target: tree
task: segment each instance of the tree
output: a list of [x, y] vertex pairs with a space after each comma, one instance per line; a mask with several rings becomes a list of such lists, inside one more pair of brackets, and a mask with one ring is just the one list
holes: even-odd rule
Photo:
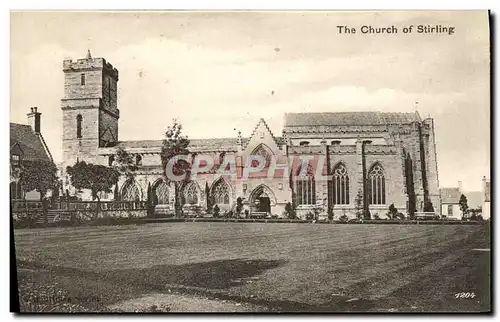
[[220, 210], [217, 204], [215, 204], [213, 208], [213, 217], [216, 218], [219, 216]]
[[25, 160], [22, 164], [19, 174], [19, 183], [25, 191], [30, 191], [37, 190], [40, 194], [40, 201], [45, 196], [48, 190], [56, 191], [58, 186], [57, 173], [57, 168], [53, 162], [40, 160], [29, 161]]
[[71, 182], [74, 187], [79, 190], [84, 189], [89, 189], [91, 192], [93, 200], [97, 199], [97, 205], [94, 220], [98, 217], [100, 206], [100, 199], [99, 192], [110, 193], [112, 188], [115, 184], [116, 185], [120, 177], [120, 173], [117, 169], [108, 167], [101, 165], [96, 165], [82, 161], [77, 163], [73, 166], [67, 166], [67, 172], [71, 178]]
[[334, 216], [333, 209], [333, 205], [328, 205], [327, 210], [328, 215], [328, 219], [331, 223], [333, 220]]
[[114, 201], [119, 201], [120, 199], [119, 197], [118, 184], [115, 184], [114, 191]]
[[206, 181], [205, 190], [205, 195], [207, 203], [207, 211], [208, 213], [212, 211], [213, 204], [212, 199], [210, 195], [210, 189], [208, 183], [208, 181]]
[[363, 203], [363, 194], [361, 189], [358, 189], [357, 196], [356, 194], [355, 201], [355, 209], [357, 218], [360, 219], [363, 217], [363, 212], [364, 208]]
[[152, 215], [154, 212], [153, 195], [151, 185], [152, 184], [148, 183], [147, 196], [147, 209], [148, 215]]
[[463, 194], [461, 194], [459, 201], [459, 205], [460, 209], [462, 212], [462, 218], [464, 218], [466, 213], [468, 209], [468, 204], [467, 197]]
[[[167, 184], [173, 183], [175, 195], [175, 210], [178, 217], [182, 206], [180, 203], [179, 192], [182, 185], [189, 180], [189, 171], [191, 166], [186, 160], [175, 160], [174, 158], [182, 155], [185, 156], [189, 155], [188, 147], [190, 142], [186, 136], [182, 134], [182, 125], [174, 118], [172, 125], [168, 126], [163, 143], [161, 154], [162, 167], [164, 172], [164, 179]], [[177, 176], [184, 175], [183, 179], [178, 181], [173, 180], [168, 176], [166, 167], [173, 158], [174, 160], [172, 163], [172, 173]]]
[[127, 177], [127, 179], [131, 179], [135, 176], [135, 172], [138, 168], [135, 160], [133, 155], [129, 153], [121, 147], [117, 147], [115, 154], [115, 161], [116, 161], [113, 165], [116, 169]]

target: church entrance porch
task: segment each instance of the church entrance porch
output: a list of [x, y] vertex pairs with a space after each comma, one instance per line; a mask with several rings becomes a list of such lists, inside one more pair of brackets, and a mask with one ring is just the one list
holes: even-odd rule
[[271, 213], [270, 198], [266, 196], [261, 196], [256, 200], [256, 204], [259, 212]]
[[264, 185], [260, 185], [252, 191], [249, 200], [249, 204], [252, 217], [265, 217], [272, 214], [272, 206], [276, 204], [276, 200], [274, 195], [272, 191], [268, 187]]

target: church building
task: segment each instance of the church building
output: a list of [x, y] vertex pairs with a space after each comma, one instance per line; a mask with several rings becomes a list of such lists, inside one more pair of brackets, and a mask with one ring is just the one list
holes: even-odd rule
[[[117, 103], [118, 70], [102, 58], [92, 58], [89, 51], [86, 58], [75, 61], [67, 60], [63, 61], [64, 81], [64, 98], [60, 101], [63, 117], [63, 169], [79, 161], [112, 166], [118, 146], [133, 155], [138, 168], [133, 179], [122, 177], [118, 183], [119, 199], [129, 201], [146, 200], [148, 185], [152, 187], [154, 203], [163, 209], [172, 209], [176, 197], [187, 207], [196, 206], [206, 209], [209, 199], [223, 211], [234, 209], [238, 198], [253, 212], [263, 212], [283, 216], [287, 202], [294, 206], [298, 216], [304, 218], [320, 204], [331, 209], [336, 219], [343, 215], [353, 217], [360, 206], [372, 216], [386, 214], [391, 203], [403, 214], [434, 211], [439, 216], [441, 209], [433, 119], [420, 117], [419, 113], [345, 112], [303, 113], [288, 113], [284, 115], [284, 127], [280, 136], [275, 136], [262, 118], [247, 137], [221, 138], [190, 140], [189, 149], [191, 153], [210, 155], [217, 165], [224, 164], [224, 158], [231, 157], [236, 160], [237, 177], [222, 176], [216, 170], [209, 170], [184, 184], [176, 196], [172, 184], [165, 184], [160, 154], [164, 140], [120, 141], [118, 123], [120, 115]], [[289, 174], [272, 176], [253, 173], [246, 178], [240, 176], [244, 163], [253, 155], [259, 155], [266, 161], [265, 169], [275, 166], [276, 160], [309, 157], [312, 163], [324, 160], [317, 171], [307, 171], [307, 176], [298, 176], [301, 166], [290, 165]], [[64, 178], [64, 183], [71, 193], [77, 194], [70, 186], [70, 178]], [[105, 199], [114, 199], [111, 192]]]

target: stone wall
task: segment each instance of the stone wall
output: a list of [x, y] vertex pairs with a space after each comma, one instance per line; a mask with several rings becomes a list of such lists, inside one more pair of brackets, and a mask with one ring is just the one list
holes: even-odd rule
[[[102, 70], [86, 70], [79, 69], [72, 71], [65, 71], [64, 98], [71, 99], [94, 98], [101, 97], [102, 89]], [[85, 85], [81, 85], [81, 74], [85, 75]]]
[[100, 110], [99, 115], [99, 137], [101, 141], [99, 146], [104, 146], [103, 141], [108, 143], [112, 143], [118, 141], [118, 117], [112, 114], [107, 112], [104, 110]]
[[[98, 108], [87, 108], [85, 109], [71, 109], [63, 110], [63, 158], [65, 166], [75, 164], [77, 160], [95, 163], [97, 158], [98, 144]], [[77, 138], [77, 116], [82, 115], [82, 138]]]

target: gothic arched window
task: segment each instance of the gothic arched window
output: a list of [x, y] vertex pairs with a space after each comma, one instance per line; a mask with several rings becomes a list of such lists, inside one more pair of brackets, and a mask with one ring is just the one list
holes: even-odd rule
[[228, 184], [222, 179], [217, 182], [216, 182], [214, 187], [213, 188], [213, 192], [212, 194], [215, 204], [228, 204], [230, 203], [229, 199], [229, 189]]
[[296, 205], [312, 205], [316, 203], [316, 198], [315, 182], [312, 169], [309, 165], [305, 174], [301, 174], [301, 169], [299, 168], [296, 174], [295, 179]]
[[76, 118], [77, 134], [77, 138], [82, 138], [82, 115], [80, 114], [78, 114]]
[[385, 198], [385, 177], [383, 167], [379, 164], [375, 164], [372, 168], [368, 175], [368, 179], [369, 189], [368, 188], [369, 196], [369, 204], [373, 204], [377, 205], [386, 203]]
[[344, 164], [338, 164], [333, 171], [333, 175], [329, 183], [329, 200], [331, 205], [340, 204], [342, 205], [350, 203], [349, 192], [350, 185], [349, 184], [349, 177], [346, 168]]
[[140, 192], [134, 180], [128, 180], [124, 185], [122, 189], [122, 201], [140, 201]]
[[185, 198], [186, 204], [198, 204], [198, 191], [197, 187], [195, 183], [191, 183], [186, 187], [185, 194]]
[[154, 191], [153, 196], [155, 205], [160, 204], [168, 204], [169, 202], [169, 193], [167, 184], [162, 180], [161, 181], [157, 183], [154, 187]]
[[[261, 144], [257, 146], [251, 154], [252, 155], [258, 156], [262, 157], [265, 161], [265, 168], [269, 167], [271, 162], [272, 157], [272, 153], [270, 149], [266, 146], [262, 144]], [[252, 166], [252, 167], [256, 167], [258, 165], [253, 163]]]

